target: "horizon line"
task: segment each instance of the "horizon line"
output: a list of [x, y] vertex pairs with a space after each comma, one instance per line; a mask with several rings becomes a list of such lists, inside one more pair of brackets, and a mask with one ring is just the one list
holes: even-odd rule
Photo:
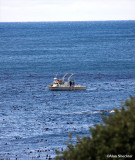
[[39, 23], [37, 22], [42, 23], [47, 23], [45, 22], [50, 23], [48, 22], [52, 23], [57, 22], [55, 23], [60, 22], [98, 22], [103, 21], [101, 22], [105, 21], [103, 22], [108, 21], [135, 21], [135, 20], [58, 20], [60, 21], [57, 20], [55, 21], [0, 21], [0, 23]]

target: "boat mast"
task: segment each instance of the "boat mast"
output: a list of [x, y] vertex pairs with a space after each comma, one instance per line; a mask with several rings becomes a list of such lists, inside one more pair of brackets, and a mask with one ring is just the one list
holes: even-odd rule
[[71, 74], [68, 78], [68, 83], [70, 80], [70, 78], [75, 74]]
[[64, 81], [65, 76], [69, 73], [66, 73], [63, 77], [63, 83]]

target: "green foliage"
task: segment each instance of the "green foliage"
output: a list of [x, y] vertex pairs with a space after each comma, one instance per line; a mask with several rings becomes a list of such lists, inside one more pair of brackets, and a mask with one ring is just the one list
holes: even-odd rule
[[112, 157], [114, 158], [108, 158], [107, 155], [132, 155], [133, 157], [127, 159], [135, 159], [135, 99], [132, 97], [130, 97], [130, 100], [126, 100], [125, 104], [122, 104], [122, 106], [120, 110], [115, 109], [115, 110], [114, 114], [112, 114], [107, 118], [103, 118], [104, 123], [97, 125], [96, 124], [94, 128], [90, 128], [91, 136], [87, 137], [79, 138], [78, 136], [77, 141], [77, 142], [74, 146], [72, 143], [72, 135], [70, 135], [70, 141], [68, 145], [67, 144], [67, 149], [61, 152], [57, 152], [56, 160], [102, 160], [111, 159], [115, 160], [116, 159], [122, 160], [125, 158]]

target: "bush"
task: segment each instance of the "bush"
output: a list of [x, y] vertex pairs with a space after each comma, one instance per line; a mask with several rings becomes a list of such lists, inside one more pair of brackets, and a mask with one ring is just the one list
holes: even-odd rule
[[[126, 100], [125, 104], [122, 104], [122, 106], [120, 110], [115, 109], [114, 113], [109, 115], [108, 118], [103, 118], [104, 123], [97, 125], [96, 124], [94, 128], [90, 128], [91, 135], [89, 137], [77, 138], [77, 142], [74, 146], [71, 141], [67, 146], [67, 149], [61, 152], [57, 151], [56, 150], [57, 156], [54, 158], [57, 160], [104, 160], [109, 159], [113, 160], [117, 159], [121, 160], [126, 159], [133, 159], [135, 160], [135, 112], [135, 99], [132, 97], [130, 97], [130, 100]], [[70, 138], [72, 138], [71, 135]]]

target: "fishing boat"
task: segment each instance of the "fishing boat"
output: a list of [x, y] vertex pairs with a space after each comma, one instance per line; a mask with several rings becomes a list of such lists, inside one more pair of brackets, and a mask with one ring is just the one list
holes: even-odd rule
[[70, 78], [75, 74], [71, 74], [68, 78], [68, 82], [65, 82], [64, 79], [68, 74], [67, 72], [63, 77], [63, 79], [61, 80], [57, 80], [57, 79], [55, 76], [53, 84], [49, 85], [48, 88], [52, 91], [66, 91], [81, 90], [86, 90], [86, 86], [79, 85], [75, 85], [75, 82], [70, 80]]

